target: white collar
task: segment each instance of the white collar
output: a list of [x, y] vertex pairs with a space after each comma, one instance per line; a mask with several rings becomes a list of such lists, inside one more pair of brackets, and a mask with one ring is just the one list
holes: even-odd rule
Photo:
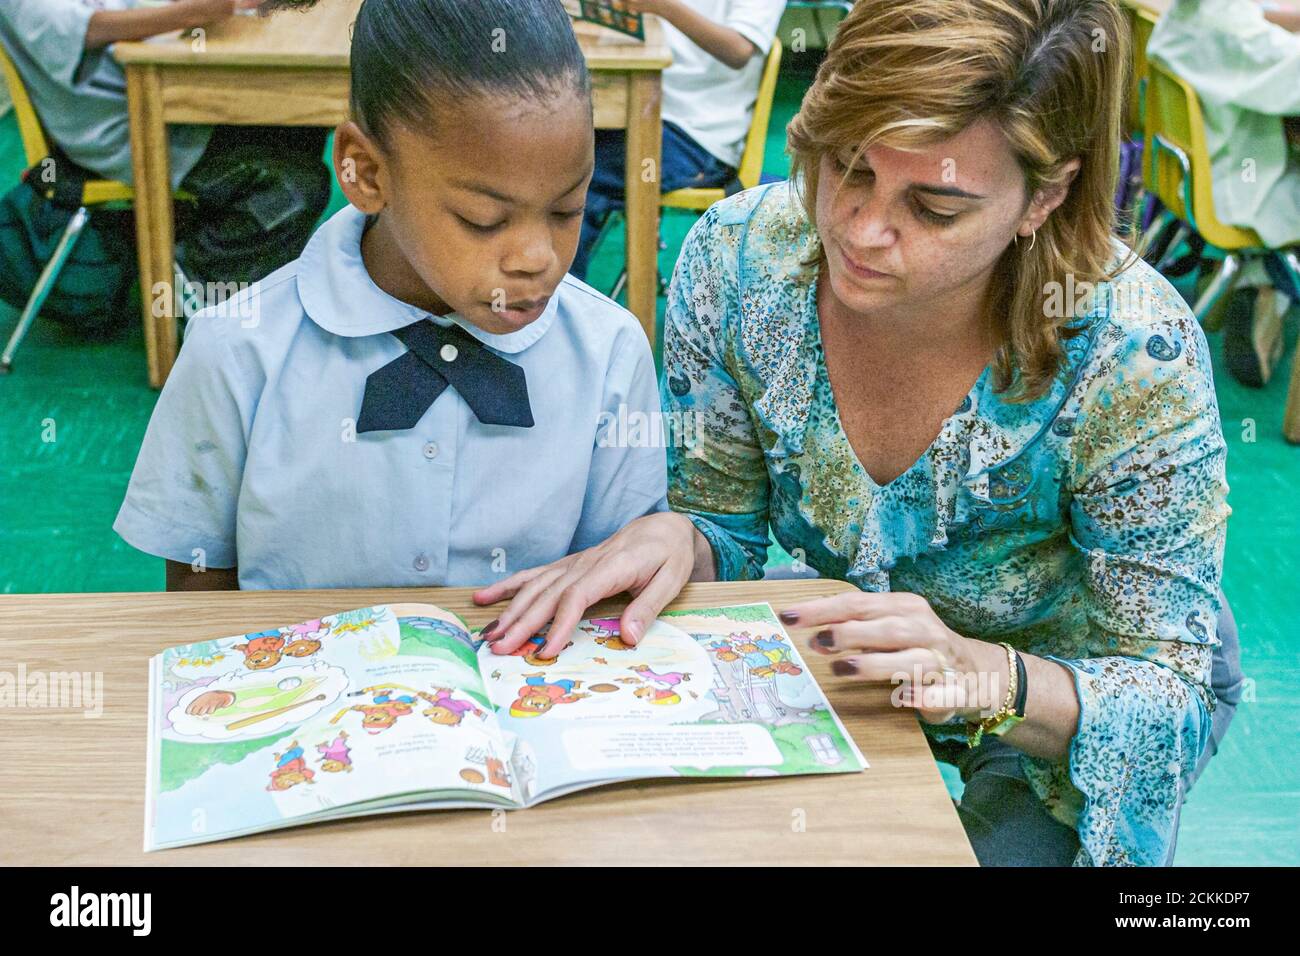
[[423, 319], [430, 319], [441, 325], [457, 325], [486, 345], [503, 353], [519, 353], [538, 341], [554, 321], [558, 310], [559, 288], [551, 297], [541, 316], [523, 328], [510, 333], [496, 334], [484, 331], [455, 313], [444, 316], [435, 316], [393, 297], [377, 286], [366, 269], [361, 254], [361, 237], [365, 227], [365, 214], [349, 204], [333, 216], [312, 236], [298, 261], [298, 293], [305, 311], [320, 327], [333, 334], [349, 337], [357, 337], [391, 332]]

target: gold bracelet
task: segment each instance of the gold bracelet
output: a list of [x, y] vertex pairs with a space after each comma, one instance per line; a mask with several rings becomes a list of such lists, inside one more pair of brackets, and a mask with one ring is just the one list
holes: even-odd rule
[[1009, 676], [1007, 693], [1001, 706], [995, 713], [978, 721], [967, 721], [967, 738], [968, 748], [973, 748], [979, 745], [985, 733], [990, 732], [1014, 719], [1017, 724], [1021, 718], [1016, 718], [1014, 708], [1019, 689], [1018, 670], [1016, 663], [1016, 650], [1008, 643], [999, 641], [999, 646], [1003, 647], [1007, 654]]

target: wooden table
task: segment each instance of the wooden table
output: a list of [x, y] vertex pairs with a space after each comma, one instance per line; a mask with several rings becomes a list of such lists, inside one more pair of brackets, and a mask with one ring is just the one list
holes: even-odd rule
[[[174, 362], [178, 346], [173, 296], [165, 294], [173, 286], [174, 234], [166, 124], [171, 123], [302, 126], [335, 126], [345, 118], [348, 109], [350, 27], [362, 0], [323, 0], [308, 12], [281, 11], [265, 18], [233, 17], [208, 29], [201, 39], [180, 37], [115, 45], [114, 54], [126, 71], [133, 157], [138, 253], [150, 385], [160, 389]], [[661, 140], [660, 80], [672, 59], [658, 18], [647, 15], [644, 44], [592, 24], [574, 24], [592, 76], [596, 127], [627, 129], [626, 208], [628, 304], [653, 342], [656, 312], [659, 196], [658, 176], [645, 181], [640, 172], [650, 162], [659, 169]]]
[[[102, 716], [92, 720], [72, 710], [0, 709], [0, 865], [39, 862], [44, 865], [139, 864], [283, 865], [430, 864], [437, 858], [463, 864], [864, 864], [975, 865], [972, 852], [914, 715], [888, 704], [889, 686], [849, 686], [831, 678], [826, 658], [807, 652], [808, 663], [871, 766], [865, 773], [733, 781], [669, 780], [628, 783], [579, 793], [507, 815], [504, 833], [495, 831], [489, 810], [455, 810], [396, 814], [307, 826], [207, 845], [145, 854], [142, 850], [148, 658], [168, 646], [249, 631], [379, 603], [423, 600], [454, 610], [476, 627], [498, 615], [499, 608], [474, 608], [469, 589], [447, 589], [43, 595], [0, 595], [0, 673], [89, 671], [103, 674]], [[688, 585], [673, 606], [714, 606], [766, 600], [776, 607], [850, 587], [840, 581], [808, 580]]]

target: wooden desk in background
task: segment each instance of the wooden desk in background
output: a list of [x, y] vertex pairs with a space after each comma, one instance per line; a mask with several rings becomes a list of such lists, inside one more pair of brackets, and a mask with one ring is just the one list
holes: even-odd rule
[[[0, 709], [0, 864], [83, 865], [131, 864], [282, 865], [557, 864], [974, 865], [976, 861], [915, 717], [890, 705], [888, 686], [850, 686], [830, 678], [827, 657], [803, 655], [871, 766], [864, 773], [729, 781], [679, 780], [639, 781], [587, 791], [507, 814], [503, 833], [488, 810], [411, 812], [305, 826], [230, 841], [147, 854], [143, 850], [148, 659], [168, 646], [245, 632], [379, 603], [422, 600], [455, 611], [477, 628], [499, 614], [500, 608], [475, 608], [468, 588], [392, 590], [0, 595], [0, 672], [90, 672], [103, 674], [102, 715], [94, 720], [67, 710]], [[700, 607], [768, 600], [775, 608], [848, 588], [843, 582], [813, 580], [689, 585], [672, 606]], [[620, 605], [607, 601], [596, 610], [613, 613]]]
[[[152, 294], [158, 283], [173, 284], [174, 230], [166, 124], [173, 123], [333, 127], [344, 119], [348, 108], [350, 27], [362, 0], [324, 0], [308, 12], [281, 11], [266, 18], [234, 17], [208, 29], [201, 42], [185, 38], [117, 44], [113, 54], [126, 70], [133, 156], [137, 241], [149, 381], [160, 389], [173, 365], [178, 348], [173, 296]], [[648, 159], [659, 169], [661, 140], [660, 104], [661, 74], [672, 60], [658, 19], [647, 15], [644, 44], [591, 24], [574, 24], [592, 77], [596, 127], [627, 129], [626, 220], [627, 302], [653, 343], [656, 317], [659, 191], [657, 176], [646, 182], [640, 172]]]

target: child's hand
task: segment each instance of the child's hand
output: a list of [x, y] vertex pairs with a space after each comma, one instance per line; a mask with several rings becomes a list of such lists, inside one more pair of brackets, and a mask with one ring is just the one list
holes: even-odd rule
[[84, 40], [85, 50], [95, 50], [117, 42], [142, 40], [179, 31], [186, 31], [224, 20], [243, 10], [251, 10], [261, 7], [265, 0], [174, 0], [158, 6], [138, 6], [127, 9], [95, 10], [91, 16]]
[[196, 24], [211, 23], [231, 17], [241, 10], [251, 10], [261, 6], [264, 0], [198, 0], [196, 15], [203, 19], [196, 20]]
[[624, 4], [627, 11], [633, 13], [647, 13], [651, 14], [662, 15], [667, 4], [664, 0], [624, 0]]
[[555, 657], [590, 606], [605, 598], [627, 591], [636, 596], [620, 617], [621, 640], [635, 646], [660, 611], [680, 592], [694, 570], [694, 526], [686, 516], [669, 511], [638, 518], [601, 544], [540, 567], [522, 571], [474, 593], [476, 604], [491, 604], [508, 597], [513, 600], [492, 627], [484, 629], [483, 636], [491, 641], [494, 654], [510, 654], [548, 621], [554, 621], [538, 657]]

